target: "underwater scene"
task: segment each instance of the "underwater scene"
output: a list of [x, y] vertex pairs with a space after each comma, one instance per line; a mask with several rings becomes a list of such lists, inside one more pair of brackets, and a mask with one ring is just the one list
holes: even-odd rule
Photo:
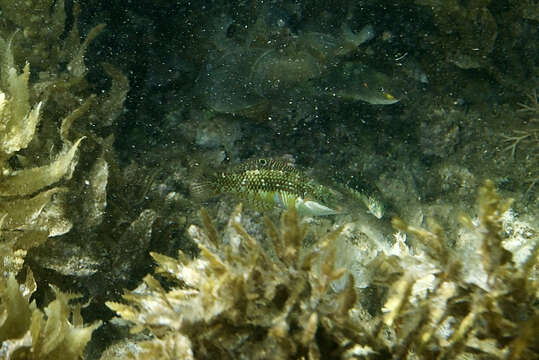
[[198, 0], [0, 0], [0, 360], [261, 359], [456, 359], [460, 360], [539, 359], [539, 3], [534, 0]]

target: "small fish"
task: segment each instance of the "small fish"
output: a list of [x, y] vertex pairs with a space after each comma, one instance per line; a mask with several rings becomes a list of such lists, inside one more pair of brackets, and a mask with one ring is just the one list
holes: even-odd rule
[[378, 219], [381, 219], [384, 215], [384, 204], [377, 198], [371, 195], [365, 194], [357, 190], [349, 188], [348, 190], [354, 197], [362, 202], [367, 208], [368, 213], [374, 216]]
[[363, 203], [364, 203], [367, 208], [369, 213], [376, 217], [377, 219], [381, 219], [383, 217], [384, 213], [384, 207], [382, 202], [375, 198], [371, 196], [365, 196], [365, 194], [362, 198]]
[[325, 78], [320, 81], [322, 85], [321, 89], [327, 93], [342, 99], [354, 101], [364, 101], [370, 104], [377, 105], [390, 105], [399, 102], [399, 100], [390, 89], [395, 87], [394, 81], [388, 76], [371, 68], [365, 64], [350, 62], [346, 62], [333, 71]]
[[277, 207], [284, 208], [295, 207], [299, 214], [311, 216], [321, 216], [338, 214], [340, 212], [325, 205], [333, 198], [337, 196], [336, 192], [316, 182], [286, 161], [275, 159], [260, 158], [243, 163], [229, 170], [215, 174], [205, 181], [196, 183], [191, 186], [191, 193], [197, 198], [206, 198], [222, 194], [231, 194], [256, 209], [262, 211]]

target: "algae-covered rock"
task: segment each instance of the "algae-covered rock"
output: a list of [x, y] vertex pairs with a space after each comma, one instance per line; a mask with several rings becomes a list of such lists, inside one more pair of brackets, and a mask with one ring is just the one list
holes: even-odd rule
[[419, 138], [421, 151], [428, 156], [434, 155], [442, 158], [446, 158], [455, 152], [455, 148], [459, 140], [459, 129], [460, 123], [464, 121], [465, 117], [460, 111], [456, 110], [447, 111], [443, 109], [434, 109], [431, 114], [427, 114], [428, 118], [421, 122], [419, 129]]

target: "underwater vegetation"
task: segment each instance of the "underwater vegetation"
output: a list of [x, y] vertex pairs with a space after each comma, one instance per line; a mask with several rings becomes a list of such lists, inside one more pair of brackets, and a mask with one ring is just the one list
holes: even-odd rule
[[0, 280], [0, 294], [1, 298], [0, 309], [2, 316], [0, 327], [0, 359], [51, 359], [80, 359], [93, 331], [101, 325], [101, 321], [97, 321], [90, 325], [84, 324], [81, 314], [81, 304], [70, 306], [69, 301], [80, 296], [64, 293], [53, 286], [55, 297], [43, 310], [37, 308], [35, 300], [30, 302], [30, 298], [37, 288], [31, 270], [27, 271], [25, 283], [19, 284], [12, 273]]
[[[512, 202], [500, 199], [491, 181], [479, 188], [478, 220], [462, 217], [465, 235], [459, 240], [467, 242], [451, 248], [440, 227], [433, 223], [431, 230], [411, 226], [396, 217], [392, 222], [399, 233], [391, 251], [381, 252], [367, 265], [371, 270], [373, 288], [379, 288], [378, 299], [360, 300], [354, 285], [356, 275], [352, 268], [336, 266], [336, 243], [346, 226], [341, 226], [311, 244], [305, 244], [307, 226], [301, 222], [294, 208], [282, 213], [280, 228], [266, 218], [266, 243], [258, 243], [242, 226], [241, 206], [235, 210], [222, 236], [215, 228], [206, 212], [202, 210], [203, 228], [191, 225], [189, 233], [200, 249], [200, 256], [192, 259], [180, 252], [177, 258], [151, 253], [157, 264], [155, 276], [147, 275], [141, 285], [123, 295], [124, 303], [108, 302], [108, 306], [130, 325], [132, 334], [142, 333], [144, 337], [114, 346], [103, 354], [102, 359], [204, 358], [239, 359], [295, 358], [316, 359], [377, 359], [534, 358], [539, 353], [534, 336], [539, 329], [537, 265], [539, 242], [536, 231], [529, 240], [524, 258], [517, 259], [504, 246], [503, 219]], [[421, 243], [415, 251], [406, 244], [404, 233], [414, 237]], [[368, 311], [364, 301], [383, 304], [379, 309]], [[332, 282], [346, 276], [345, 286], [338, 288], [332, 287]], [[475, 247], [476, 253], [465, 259], [460, 252], [471, 251], [470, 246]]]
[[352, 277], [346, 290], [335, 295], [330, 292], [330, 282], [343, 275], [342, 269], [334, 269], [335, 253], [327, 250], [339, 231], [332, 232], [312, 248], [301, 247], [307, 230], [300, 222], [294, 209], [282, 215], [280, 230], [267, 218], [268, 235], [274, 245], [271, 252], [266, 251], [241, 226], [241, 207], [232, 215], [228, 229], [229, 243], [225, 244], [203, 209], [204, 230], [194, 226], [188, 230], [201, 251], [201, 257], [191, 260], [181, 253], [177, 259], [151, 253], [158, 264], [157, 273], [170, 281], [170, 291], [165, 290], [153, 276], [147, 275], [142, 286], [124, 295], [127, 304], [108, 302], [108, 306], [134, 325], [133, 333], [149, 328], [156, 339], [141, 342], [135, 358], [154, 358], [159, 355], [168, 358], [286, 358], [290, 356], [308, 356], [312, 358], [327, 358], [327, 350], [319, 347], [314, 340], [319, 328], [324, 331], [328, 347], [339, 353], [339, 343], [353, 335], [346, 328], [349, 322], [348, 311], [354, 304], [356, 296]]
[[15, 170], [10, 164], [10, 160], [20, 151], [27, 148], [34, 137], [41, 114], [43, 101], [30, 105], [29, 77], [30, 73], [28, 62], [20, 75], [15, 65], [10, 40], [0, 39], [1, 64], [0, 75], [0, 117], [1, 121], [0, 156], [1, 177], [0, 182], [0, 207], [1, 211], [0, 232], [1, 237], [0, 252], [3, 261], [0, 267], [0, 312], [2, 316], [0, 323], [0, 356], [4, 359], [79, 359], [93, 330], [99, 326], [100, 322], [84, 327], [79, 308], [72, 308], [67, 302], [76, 296], [66, 294], [55, 288], [56, 298], [42, 312], [30, 298], [37, 288], [32, 273], [28, 268], [25, 282], [20, 286], [15, 277], [21, 269], [27, 250], [44, 243], [49, 236], [60, 235], [70, 230], [71, 224], [64, 213], [62, 197], [68, 190], [64, 187], [49, 187], [61, 180], [71, 177], [76, 163], [75, 156], [83, 138], [71, 142], [66, 137], [70, 123], [65, 119], [61, 124], [62, 151], [48, 164], [35, 166], [21, 154], [19, 162], [29, 164]]
[[[538, 6], [532, 1], [313, 1], [229, 2], [149, 1], [121, 2], [42, 0], [0, 0], [0, 359], [284, 359], [539, 359], [538, 268], [537, 192], [537, 91], [537, 41]], [[208, 202], [199, 219], [200, 201], [192, 195], [216, 196], [230, 194]], [[505, 132], [507, 143], [500, 146], [499, 134]]]
[[513, 130], [514, 135], [510, 136], [505, 136], [505, 141], [510, 143], [505, 150], [511, 150], [511, 156], [514, 158], [519, 144], [530, 142], [536, 146], [531, 149], [537, 151], [537, 144], [539, 141], [539, 128], [536, 126], [539, 121], [539, 102], [537, 96], [537, 91], [535, 88], [533, 92], [526, 97], [529, 99], [529, 103], [519, 103], [520, 108], [518, 112], [528, 116], [524, 123], [529, 124], [528, 129], [522, 130]]
[[[88, 44], [103, 30], [103, 25], [96, 26], [81, 40], [76, 23], [67, 24], [64, 1], [40, 1], [1, 1], [0, 6], [2, 13], [0, 24], [0, 240], [0, 359], [80, 359], [93, 331], [101, 325], [100, 320], [85, 325], [81, 315], [81, 304], [72, 304], [80, 296], [62, 291], [43, 275], [36, 256], [42, 245], [68, 235], [81, 219], [99, 221], [105, 204], [102, 200], [103, 185], [107, 180], [107, 164], [100, 155], [107, 144], [97, 133], [110, 124], [123, 106], [126, 89], [126, 79], [111, 65], [103, 66], [113, 81], [110, 91], [97, 96], [92, 94], [86, 80], [87, 68], [83, 60]], [[37, 304], [44, 296], [50, 300], [47, 305]], [[78, 5], [74, 5], [72, 17], [77, 18]], [[72, 203], [77, 199], [81, 199], [79, 209]], [[31, 271], [27, 262], [30, 257], [34, 265]], [[84, 165], [78, 167], [81, 157]]]
[[[520, 108], [516, 111], [524, 116], [524, 127], [520, 129], [514, 129], [512, 135], [503, 135], [504, 141], [510, 144], [504, 149], [510, 151], [512, 159], [515, 159], [518, 146], [524, 147], [524, 151], [537, 162], [538, 161], [539, 143], [539, 104], [537, 94], [537, 89], [534, 89], [532, 93], [528, 94], [528, 101], [524, 103], [519, 103]], [[539, 180], [539, 175], [535, 173], [531, 175], [529, 180], [530, 184], [526, 192], [527, 194], [536, 185]]]

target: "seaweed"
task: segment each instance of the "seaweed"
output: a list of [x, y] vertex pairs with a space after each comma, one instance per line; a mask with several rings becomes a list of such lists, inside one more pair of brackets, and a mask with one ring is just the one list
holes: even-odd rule
[[[513, 129], [511, 135], [502, 135], [503, 141], [509, 144], [503, 149], [506, 151], [510, 151], [512, 159], [516, 159], [517, 148], [522, 148], [521, 152], [527, 157], [534, 159], [534, 155], [539, 149], [539, 103], [537, 95], [537, 89], [535, 88], [527, 95], [528, 101], [524, 103], [518, 103], [519, 109], [516, 111], [524, 116], [522, 124], [518, 124], [514, 127], [520, 127], [517, 129]], [[539, 180], [539, 176], [536, 168], [531, 168], [531, 176], [528, 180], [530, 184], [526, 190], [525, 194], [529, 193]]]
[[133, 291], [126, 292], [123, 297], [126, 303], [107, 302], [108, 306], [134, 325], [130, 332], [150, 331], [152, 339], [137, 343], [138, 353], [129, 355], [135, 358], [240, 358], [288, 358], [292, 357], [327, 358], [339, 354], [345, 356], [360, 335], [353, 330], [357, 326], [348, 313], [357, 302], [353, 279], [349, 277], [347, 286], [341, 292], [332, 292], [330, 283], [344, 275], [344, 269], [335, 269], [335, 250], [330, 245], [342, 230], [336, 229], [311, 247], [305, 246], [306, 226], [300, 222], [294, 209], [283, 213], [279, 229], [267, 218], [267, 239], [273, 246], [267, 251], [241, 226], [241, 207], [238, 207], [230, 219], [226, 232], [230, 234], [229, 243], [224, 242], [204, 210], [202, 216], [205, 230], [195, 226], [190, 226], [189, 233], [200, 249], [201, 257], [191, 260], [181, 251], [176, 259], [155, 253], [150, 253], [158, 265], [155, 273], [167, 281], [162, 285], [153, 275], [146, 275], [143, 284]]
[[[3, 216], [2, 226], [3, 248], [10, 247], [14, 250], [25, 249], [41, 244], [49, 236], [68, 232], [71, 226], [62, 214], [62, 196], [67, 190], [62, 186], [51, 187], [61, 180], [71, 177], [76, 161], [76, 156], [82, 137], [73, 142], [64, 139], [65, 148], [53, 158], [50, 163], [39, 166], [32, 166], [30, 161], [24, 161], [21, 151], [27, 148], [34, 139], [41, 114], [42, 101], [32, 106], [30, 100], [29, 76], [30, 72], [28, 63], [24, 68], [22, 73], [18, 74], [14, 64], [10, 41], [6, 41], [0, 38], [0, 62], [1, 66], [0, 114], [1, 121], [0, 128], [0, 210]], [[13, 166], [15, 157], [20, 163], [28, 163], [28, 166]], [[59, 211], [55, 212], [48, 211], [54, 206]]]
[[422, 242], [431, 262], [437, 266], [428, 294], [416, 301], [410, 290], [421, 274], [405, 271], [403, 276], [392, 287], [392, 292], [386, 304], [391, 324], [396, 322], [400, 325], [393, 327], [401, 341], [392, 352], [404, 356], [412, 351], [434, 358], [446, 359], [478, 353], [497, 358], [533, 358], [539, 351], [529, 332], [539, 330], [539, 315], [537, 307], [537, 295], [539, 287], [537, 280], [537, 258], [539, 254], [539, 242], [536, 236], [531, 238], [529, 254], [521, 264], [515, 263], [512, 252], [505, 248], [504, 243], [507, 239], [503, 230], [504, 217], [510, 208], [512, 200], [503, 200], [496, 191], [491, 181], [487, 181], [479, 190], [477, 221], [461, 214], [461, 221], [465, 226], [459, 242], [468, 242], [480, 255], [462, 255], [466, 251], [473, 250], [461, 245], [454, 249], [449, 247], [439, 226], [433, 225], [431, 231], [411, 226], [399, 219], [393, 219], [393, 225], [399, 230], [412, 234]]
[[[81, 305], [73, 305], [69, 302], [81, 296], [64, 293], [51, 284], [54, 300], [41, 302], [47, 289], [48, 277], [38, 286], [34, 278], [43, 279], [40, 267], [33, 261], [31, 271], [28, 262], [24, 277], [25, 260], [30, 250], [34, 251], [53, 237], [57, 238], [70, 232], [73, 227], [72, 200], [82, 197], [87, 208], [94, 209], [83, 214], [88, 223], [100, 217], [106, 190], [107, 166], [102, 156], [106, 142], [80, 118], [88, 117], [89, 110], [98, 115], [108, 112], [107, 122], [91, 128], [99, 130], [109, 126], [123, 104], [128, 81], [119, 72], [110, 66], [105, 66], [107, 73], [113, 78], [111, 92], [100, 96], [91, 95], [85, 79], [87, 69], [83, 59], [86, 48], [104, 26], [98, 24], [81, 43], [76, 24], [77, 6], [75, 6], [74, 23], [67, 20], [63, 1], [0, 1], [2, 16], [0, 23], [0, 255], [3, 259], [0, 266], [0, 359], [80, 359], [93, 331], [101, 324], [100, 320], [85, 326], [80, 313]], [[88, 167], [92, 169], [90, 179], [95, 181], [92, 192], [86, 193], [82, 177], [89, 172]], [[81, 156], [94, 158], [77, 168]]]
[[36, 289], [36, 285], [31, 271], [27, 271], [25, 284], [20, 285], [12, 274], [5, 278], [0, 278], [0, 295], [1, 299], [0, 308], [1, 319], [0, 324], [0, 359], [58, 359], [75, 360], [81, 358], [84, 349], [91, 337], [92, 332], [101, 325], [101, 321], [97, 321], [90, 325], [83, 325], [80, 305], [70, 305], [69, 301], [78, 297], [77, 295], [63, 293], [57, 287], [52, 287], [56, 298], [47, 305], [43, 311], [37, 308], [35, 301], [30, 302], [30, 298]]
[[[392, 223], [399, 231], [393, 250], [381, 253], [367, 264], [373, 274], [370, 286], [386, 289], [370, 303], [382, 302], [383, 306], [369, 314], [362, 306], [366, 301], [354, 286], [354, 279], [361, 280], [351, 267], [337, 268], [334, 243], [342, 235], [342, 226], [310, 245], [304, 243], [307, 226], [300, 222], [294, 210], [283, 213], [279, 228], [266, 218], [268, 248], [256, 241], [241, 225], [241, 207], [233, 213], [223, 236], [215, 229], [207, 213], [202, 211], [203, 229], [191, 225], [189, 233], [200, 249], [200, 257], [192, 259], [180, 252], [177, 259], [151, 252], [157, 264], [156, 275], [147, 275], [140, 286], [124, 294], [124, 303], [106, 302], [108, 306], [130, 325], [132, 333], [138, 336], [103, 354], [102, 359], [131, 358], [137, 359], [164, 358], [247, 358], [251, 359], [274, 358], [346, 359], [423, 358], [449, 359], [458, 357], [531, 358], [539, 352], [532, 335], [539, 329], [537, 266], [539, 243], [536, 237], [531, 239], [530, 251], [526, 259], [518, 263], [512, 260], [513, 253], [504, 247], [503, 222], [512, 200], [503, 200], [495, 190], [492, 182], [487, 181], [479, 190], [478, 218], [474, 221], [462, 214], [461, 220], [465, 227], [464, 235], [480, 252], [479, 256], [466, 259], [460, 251], [467, 251], [463, 245], [451, 247], [441, 227], [432, 222], [430, 230], [409, 225], [396, 217]], [[420, 240], [420, 249], [414, 251], [408, 248], [403, 231]], [[347, 283], [339, 289], [332, 289], [331, 283], [348, 273]]]

